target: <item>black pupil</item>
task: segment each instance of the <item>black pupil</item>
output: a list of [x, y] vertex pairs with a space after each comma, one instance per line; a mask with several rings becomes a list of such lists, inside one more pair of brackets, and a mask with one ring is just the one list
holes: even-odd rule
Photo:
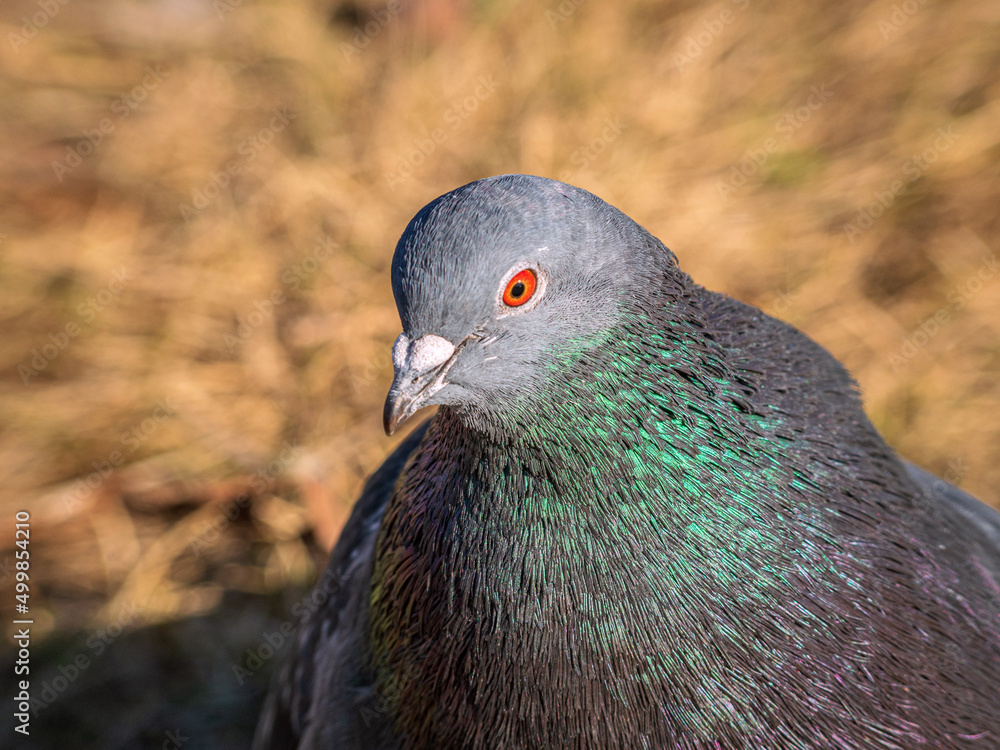
[[512, 298], [516, 299], [521, 297], [525, 291], [525, 284], [519, 280], [512, 288], [510, 293]]

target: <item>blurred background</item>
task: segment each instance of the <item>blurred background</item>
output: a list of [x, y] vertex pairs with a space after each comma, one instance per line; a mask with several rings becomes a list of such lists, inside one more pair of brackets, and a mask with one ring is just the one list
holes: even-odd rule
[[[0, 10], [0, 565], [5, 623], [14, 619], [14, 513], [31, 512], [31, 747], [246, 747], [268, 682], [309, 602], [305, 597], [364, 480], [394, 446], [381, 430], [380, 409], [391, 378], [390, 346], [400, 329], [389, 286], [391, 250], [410, 216], [440, 193], [487, 175], [520, 171], [562, 179], [603, 196], [664, 240], [695, 279], [795, 324], [832, 351], [859, 379], [870, 416], [901, 454], [995, 505], [1000, 504], [1000, 78], [1000, 5], [993, 0], [644, 1], [394, 0], [388, 3], [312, 0], [5, 0]], [[9, 699], [0, 717], [3, 745], [14, 737]], [[8, 632], [0, 665], [7, 686], [14, 659]]]

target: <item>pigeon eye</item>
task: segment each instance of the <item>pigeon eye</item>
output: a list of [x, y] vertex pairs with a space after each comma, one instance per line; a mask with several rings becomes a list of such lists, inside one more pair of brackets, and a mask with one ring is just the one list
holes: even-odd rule
[[520, 306], [529, 300], [535, 292], [537, 284], [537, 278], [534, 272], [530, 269], [524, 269], [515, 274], [508, 282], [505, 288], [502, 296], [502, 300], [507, 306], [514, 307]]

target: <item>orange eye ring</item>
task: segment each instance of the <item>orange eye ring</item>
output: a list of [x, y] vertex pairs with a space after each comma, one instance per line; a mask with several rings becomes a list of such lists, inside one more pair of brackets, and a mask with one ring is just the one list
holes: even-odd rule
[[533, 295], [537, 286], [537, 278], [534, 271], [530, 269], [523, 269], [514, 275], [508, 282], [504, 290], [502, 297], [502, 301], [507, 305], [511, 307], [517, 307], [526, 303]]

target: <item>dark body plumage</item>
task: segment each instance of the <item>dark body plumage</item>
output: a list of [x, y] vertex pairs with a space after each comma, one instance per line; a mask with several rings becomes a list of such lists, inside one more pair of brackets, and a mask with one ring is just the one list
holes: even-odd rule
[[[471, 184], [437, 200], [416, 216], [398, 245], [392, 276], [407, 343], [433, 333], [457, 345], [444, 370], [450, 385], [419, 402], [444, 404], [436, 416], [412, 434], [368, 482], [317, 589], [330, 597], [303, 628], [298, 649], [263, 715], [256, 746], [318, 748], [1000, 748], [1000, 515], [953, 487], [900, 461], [867, 421], [851, 378], [828, 353], [795, 329], [734, 300], [702, 289], [679, 270], [669, 250], [622, 214], [584, 191], [540, 178], [505, 176]], [[514, 318], [495, 298], [509, 270], [537, 267], [546, 285], [535, 307]], [[400, 370], [411, 366], [400, 354], [391, 402], [401, 399]]]

